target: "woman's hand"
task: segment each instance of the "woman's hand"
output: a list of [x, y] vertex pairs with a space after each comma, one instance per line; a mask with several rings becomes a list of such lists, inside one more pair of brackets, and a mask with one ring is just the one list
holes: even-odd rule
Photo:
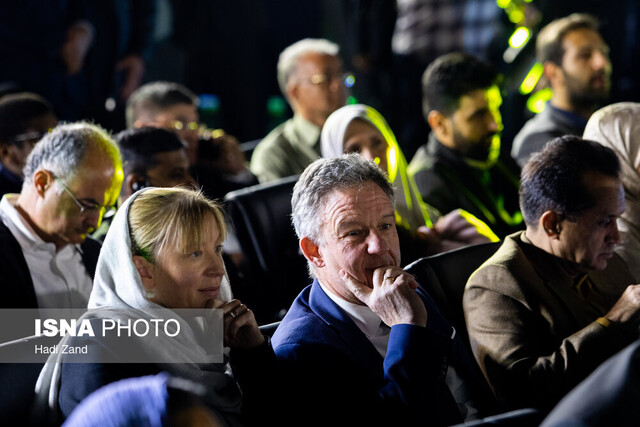
[[223, 304], [220, 308], [225, 312], [223, 316], [224, 322], [224, 345], [228, 347], [234, 347], [247, 349], [256, 347], [264, 343], [265, 339], [259, 329], [253, 313], [247, 306], [235, 299]]

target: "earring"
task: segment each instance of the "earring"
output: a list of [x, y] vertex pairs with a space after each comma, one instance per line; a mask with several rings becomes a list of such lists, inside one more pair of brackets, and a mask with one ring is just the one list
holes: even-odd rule
[[149, 300], [155, 298], [155, 293], [153, 290], [149, 290], [145, 288], [144, 289], [144, 294], [145, 298]]

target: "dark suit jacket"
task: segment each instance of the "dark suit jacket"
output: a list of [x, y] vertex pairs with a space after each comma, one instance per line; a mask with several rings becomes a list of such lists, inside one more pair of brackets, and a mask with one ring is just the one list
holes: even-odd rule
[[[427, 329], [411, 325], [397, 325], [391, 328], [386, 357], [382, 358], [371, 343], [344, 311], [335, 304], [315, 281], [301, 292], [273, 336], [272, 343], [283, 374], [283, 407], [277, 411], [289, 417], [284, 424], [295, 424], [302, 419], [316, 425], [449, 425], [461, 421], [461, 415], [444, 379], [447, 369], [447, 360], [455, 361], [457, 372], [463, 376], [467, 373], [471, 376], [475, 365], [470, 364], [459, 340], [451, 339], [452, 329], [440, 314], [431, 298], [420, 287], [418, 292], [426, 306], [428, 314]], [[491, 394], [485, 389], [484, 398]]]
[[506, 238], [499, 250], [471, 276], [466, 286], [463, 303], [471, 346], [479, 363], [498, 397], [514, 406], [535, 407], [547, 411], [601, 363], [633, 340], [637, 333], [612, 325], [606, 327], [595, 321], [610, 309], [633, 279], [625, 264], [617, 255], [610, 259], [604, 271], [588, 273], [595, 291], [581, 297], [573, 288], [575, 279], [563, 273], [563, 261], [535, 247], [524, 238], [522, 233], [516, 233]]
[[[0, 298], [0, 308], [38, 308], [33, 282], [21, 246], [4, 223], [0, 220], [0, 288], [2, 292], [2, 298]], [[96, 266], [101, 244], [95, 240], [88, 238], [79, 246], [82, 252], [82, 261], [90, 277], [94, 277]]]

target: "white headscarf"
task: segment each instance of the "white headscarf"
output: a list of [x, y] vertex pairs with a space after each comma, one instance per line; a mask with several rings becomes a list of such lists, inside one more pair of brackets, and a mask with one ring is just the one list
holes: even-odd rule
[[424, 203], [413, 180], [407, 173], [407, 163], [392, 131], [380, 113], [372, 107], [361, 104], [343, 106], [331, 114], [323, 126], [321, 134], [321, 152], [323, 157], [338, 157], [344, 154], [344, 140], [346, 131], [350, 123], [357, 118], [364, 120], [376, 127], [381, 133], [389, 145], [387, 159], [389, 180], [394, 188], [396, 215], [396, 222], [414, 232], [419, 226], [426, 225], [430, 228], [441, 215], [436, 209]]
[[594, 113], [589, 120], [586, 126], [583, 137], [598, 142], [614, 151], [620, 160], [621, 166], [621, 179], [625, 192], [626, 209], [622, 217], [617, 221], [622, 237], [622, 245], [617, 251], [626, 262], [636, 280], [640, 280], [640, 175], [638, 171], [640, 164], [640, 103], [623, 102], [607, 106]]
[[[88, 305], [89, 311], [82, 318], [136, 319], [173, 318], [180, 322], [180, 333], [175, 338], [150, 336], [141, 338], [141, 346], [148, 355], [166, 355], [165, 359], [175, 363], [157, 363], [160, 369], [176, 376], [188, 378], [204, 385], [209, 393], [208, 400], [222, 412], [238, 413], [241, 405], [241, 395], [238, 385], [228, 373], [228, 363], [193, 363], [207, 359], [206, 350], [199, 345], [194, 331], [189, 323], [175, 315], [171, 315], [171, 310], [149, 301], [145, 296], [141, 279], [132, 259], [133, 254], [128, 217], [130, 206], [139, 194], [150, 189], [146, 188], [129, 197], [118, 210], [109, 228], [99, 256], [93, 288]], [[36, 388], [39, 393], [48, 388], [48, 405], [52, 408], [56, 408], [60, 382], [61, 364], [64, 360], [63, 354], [52, 354], [40, 375]], [[220, 299], [227, 300], [231, 295], [229, 281], [225, 275], [221, 285]], [[67, 336], [60, 343], [67, 343], [71, 337]]]

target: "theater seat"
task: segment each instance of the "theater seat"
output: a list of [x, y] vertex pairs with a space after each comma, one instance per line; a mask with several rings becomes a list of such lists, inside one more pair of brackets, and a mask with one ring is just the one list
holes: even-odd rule
[[405, 270], [415, 276], [423, 288], [427, 290], [438, 306], [441, 312], [457, 330], [464, 342], [468, 345], [468, 335], [462, 305], [462, 299], [467, 280], [476, 269], [497, 251], [501, 243], [496, 242], [468, 246], [417, 260], [406, 266]]
[[310, 283], [304, 256], [299, 252], [298, 241], [290, 219], [291, 211], [291, 196], [298, 176], [292, 176], [271, 182], [241, 189], [227, 194], [225, 198], [225, 207], [234, 225], [241, 250], [245, 258], [244, 264], [239, 267], [241, 278], [240, 283], [232, 283], [233, 293], [254, 311], [259, 324], [264, 324], [280, 320], [300, 290]]

